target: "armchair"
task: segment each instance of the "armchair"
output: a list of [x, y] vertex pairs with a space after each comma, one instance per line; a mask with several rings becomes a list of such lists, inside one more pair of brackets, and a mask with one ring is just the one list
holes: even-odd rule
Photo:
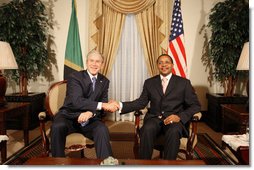
[[[40, 131], [42, 138], [43, 151], [42, 156], [49, 156], [50, 152], [50, 140], [48, 136], [50, 132], [50, 129], [46, 131], [45, 126], [45, 124], [48, 119], [51, 120], [55, 115], [58, 111], [61, 106], [63, 105], [66, 93], [66, 88], [67, 82], [65, 79], [64, 81], [60, 81], [55, 83], [51, 85], [46, 96], [46, 112], [40, 112], [38, 116], [39, 117], [40, 125]], [[80, 133], [71, 133], [73, 134], [69, 134], [66, 138], [66, 142], [65, 151], [68, 152], [80, 151], [81, 153], [81, 157], [84, 157], [84, 148], [90, 148], [94, 147], [93, 141], [90, 140], [84, 136]]]
[[[194, 114], [189, 124], [189, 136], [185, 136], [181, 138], [180, 144], [179, 153], [183, 153], [185, 155], [185, 159], [189, 160], [193, 159], [194, 147], [196, 146], [197, 142], [197, 124], [200, 119], [201, 119], [203, 113], [199, 112], [195, 114]], [[146, 109], [144, 109], [142, 110], [136, 111], [134, 115], [135, 115], [135, 142], [133, 150], [134, 152], [135, 158], [138, 159], [139, 157], [139, 144], [140, 140], [139, 136], [140, 130], [140, 126], [142, 126], [141, 115], [143, 115], [150, 111]], [[164, 140], [164, 136], [162, 135], [160, 135], [156, 140], [154, 145], [154, 149], [158, 150], [160, 153], [160, 158], [164, 157], [163, 156], [164, 145], [163, 147]]]

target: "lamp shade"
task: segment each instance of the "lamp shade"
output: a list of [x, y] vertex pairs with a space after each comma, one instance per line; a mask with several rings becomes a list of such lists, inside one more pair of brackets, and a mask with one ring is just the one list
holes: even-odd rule
[[13, 53], [11, 48], [10, 44], [6, 42], [0, 41], [0, 103], [0, 107], [3, 107], [7, 103], [5, 98], [5, 94], [7, 87], [7, 83], [6, 78], [2, 75], [2, 71], [1, 70], [8, 69], [18, 69], [18, 65], [17, 64]]
[[17, 64], [13, 53], [11, 48], [10, 44], [6, 42], [0, 41], [0, 70], [9, 69], [18, 69], [18, 65]]
[[243, 47], [240, 57], [240, 58], [238, 62], [238, 64], [236, 70], [249, 70], [249, 42], [246, 42]]

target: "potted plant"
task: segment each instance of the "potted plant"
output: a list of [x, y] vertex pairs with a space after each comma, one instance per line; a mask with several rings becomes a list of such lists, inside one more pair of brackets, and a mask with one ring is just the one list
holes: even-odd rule
[[208, 113], [203, 116], [205, 120], [214, 130], [219, 131], [221, 130], [221, 121], [222, 117], [221, 112], [221, 104], [236, 103], [244, 103], [247, 101], [247, 97], [241, 96], [237, 97], [233, 97], [238, 95], [234, 95], [235, 86], [237, 82], [239, 73], [236, 69], [237, 65], [243, 46], [245, 42], [249, 41], [249, 5], [248, 0], [225, 0], [225, 1], [217, 3], [212, 9], [209, 16], [209, 20], [208, 24], [206, 28], [211, 29], [211, 35], [210, 39], [207, 39], [206, 49], [208, 50], [202, 56], [206, 55], [206, 59], [202, 58], [204, 63], [208, 68], [212, 69], [211, 75], [208, 80], [213, 80], [213, 77], [217, 81], [223, 86], [224, 90], [224, 94], [207, 94], [208, 104]]
[[29, 80], [36, 80], [39, 75], [44, 72], [51, 73], [49, 70], [50, 69], [49, 65], [51, 64], [49, 55], [48, 51], [48, 47], [47, 41], [49, 36], [48, 31], [49, 25], [48, 18], [44, 4], [39, 0], [13, 0], [7, 4], [3, 4], [0, 8], [0, 40], [9, 42], [15, 55], [18, 66], [18, 70], [14, 70], [10, 72], [6, 72], [17, 82], [19, 82], [20, 88], [20, 92], [23, 96], [28, 94], [27, 86]]
[[236, 68], [243, 46], [245, 42], [249, 41], [249, 5], [248, 0], [225, 0], [227, 1], [217, 3], [212, 9], [209, 17], [209, 21], [207, 26], [211, 31], [211, 36], [208, 42], [208, 47], [209, 51], [208, 60], [212, 61], [212, 65], [214, 66], [214, 70], [212, 74], [215, 80], [219, 81], [224, 88], [224, 96], [233, 96], [235, 87], [237, 81], [238, 75]]
[[[8, 3], [0, 5], [0, 40], [9, 42], [15, 55], [18, 66], [18, 70], [5, 72], [6, 76], [19, 83], [20, 93], [8, 94], [5, 97], [8, 102], [30, 102], [29, 117], [29, 130], [39, 126], [38, 113], [44, 110], [44, 103], [45, 93], [37, 92], [28, 92], [27, 87], [29, 81], [32, 80], [36, 81], [39, 75], [44, 76], [48, 81], [53, 80], [53, 76], [51, 70], [53, 65], [56, 64], [55, 53], [51, 47], [53, 43], [53, 36], [49, 34], [49, 28], [53, 27], [53, 20], [51, 8], [51, 2], [48, 2], [48, 8], [49, 13], [47, 15], [45, 5], [39, 0], [13, 0]], [[18, 119], [7, 120], [10, 129], [20, 129], [22, 124]]]

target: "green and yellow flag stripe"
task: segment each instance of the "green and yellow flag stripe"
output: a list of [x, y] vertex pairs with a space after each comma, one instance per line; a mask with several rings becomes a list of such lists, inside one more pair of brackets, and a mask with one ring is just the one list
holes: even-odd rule
[[66, 78], [73, 72], [82, 70], [84, 68], [83, 64], [83, 60], [81, 46], [80, 42], [79, 29], [77, 17], [76, 6], [76, 0], [72, 0], [72, 10], [69, 27], [67, 40], [65, 53], [64, 72], [64, 79], [68, 79]]

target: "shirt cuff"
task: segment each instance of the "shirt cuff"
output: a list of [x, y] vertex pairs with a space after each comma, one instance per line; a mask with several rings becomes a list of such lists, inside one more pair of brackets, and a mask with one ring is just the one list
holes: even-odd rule
[[120, 106], [118, 113], [121, 113], [121, 111], [123, 107], [123, 106], [122, 102], [119, 102]]
[[98, 102], [98, 104], [96, 110], [101, 110], [102, 108], [102, 102]]

